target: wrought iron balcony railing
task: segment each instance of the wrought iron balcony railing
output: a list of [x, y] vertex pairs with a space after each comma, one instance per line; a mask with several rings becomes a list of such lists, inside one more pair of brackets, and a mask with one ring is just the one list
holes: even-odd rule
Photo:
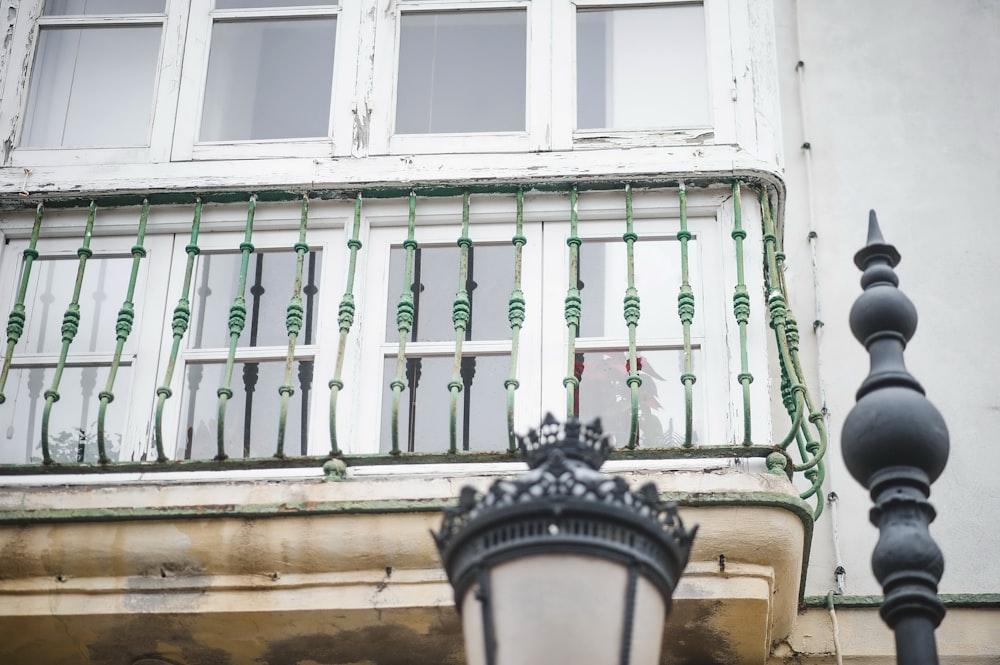
[[[8, 202], [8, 218], [25, 219], [19, 254], [0, 256], [14, 282], [0, 382], [0, 414], [11, 421], [6, 446], [27, 452], [0, 455], [0, 473], [85, 472], [125, 469], [186, 469], [317, 464], [318, 459], [339, 458], [350, 464], [511, 459], [522, 400], [539, 400], [537, 392], [525, 398], [525, 328], [535, 326], [530, 354], [552, 366], [555, 333], [561, 341], [562, 373], [546, 380], [560, 383], [568, 416], [584, 410], [597, 392], [622, 421], [619, 458], [759, 458], [771, 472], [804, 477], [802, 498], [816, 497], [816, 516], [822, 509], [823, 458], [828, 441], [823, 416], [809, 396], [798, 355], [798, 328], [786, 300], [776, 194], [767, 184], [745, 178], [730, 180], [528, 183], [415, 187], [403, 189], [158, 193]], [[95, 321], [101, 308], [86, 308], [98, 215], [112, 207], [117, 215], [136, 210], [130, 248], [105, 253], [116, 260], [124, 292], [113, 324]], [[754, 403], [752, 358], [766, 359], [766, 348], [752, 348], [752, 327], [763, 326], [763, 313], [776, 341], [781, 396], [789, 425], [768, 427], [770, 403]], [[285, 230], [283, 268], [265, 279], [261, 276], [275, 252], [261, 251], [255, 221], [262, 207], [297, 205], [298, 228]], [[362, 375], [383, 371], [382, 452], [344, 445], [345, 423], [380, 413], [365, 405], [380, 396], [362, 394]], [[110, 423], [116, 397], [126, 393], [130, 412], [152, 414], [130, 462], [115, 458], [122, 437]], [[417, 391], [430, 389], [443, 396], [433, 417], [447, 422], [447, 448], [433, 453], [414, 443], [417, 418], [426, 418], [429, 398], [417, 409]], [[689, 199], [710, 195], [727, 211], [724, 223], [712, 217], [720, 241], [695, 248], [700, 233], [690, 225]], [[310, 209], [332, 202], [347, 210], [338, 226], [325, 217], [319, 228], [342, 232], [340, 257], [320, 257]], [[491, 412], [505, 411], [501, 446], [469, 445], [479, 427], [476, 390], [490, 392]], [[53, 425], [67, 370], [81, 373], [81, 416], [72, 428]], [[242, 198], [246, 218], [237, 234], [229, 223], [228, 246], [202, 242], [215, 223], [203, 219], [210, 208], [232, 211]], [[557, 214], [559, 249], [526, 260], [528, 242], [551, 243], [528, 208], [538, 200]], [[45, 261], [60, 265], [46, 279], [73, 278], [58, 334], [45, 325], [56, 290], [40, 285]], [[597, 247], [578, 211], [588, 196], [618, 208], [601, 229], [617, 229]], [[532, 282], [564, 278], [560, 316], [531, 324], [541, 290]], [[122, 387], [120, 370], [152, 354], [157, 379], [147, 395], [138, 394], [135, 375]], [[389, 230], [366, 219], [366, 207], [396, 199], [403, 213]], [[234, 284], [224, 305], [207, 263], [229, 258]], [[196, 410], [204, 428], [206, 400], [214, 411], [214, 449], [198, 461], [198, 442], [209, 436], [192, 425]], [[489, 220], [490, 242], [478, 242], [473, 207], [482, 201], [502, 202]], [[343, 268], [342, 293], [336, 300], [318, 288], [321, 264]], [[188, 427], [172, 422], [170, 404], [186, 366]], [[165, 234], [160, 212], [192, 220], [183, 234], [169, 224], [176, 250], [150, 250]], [[308, 431], [319, 402], [327, 403], [328, 441], [322, 453]], [[417, 327], [433, 316], [450, 319], [451, 338], [421, 336]], [[606, 292], [612, 284], [621, 286], [617, 333], [609, 335]], [[451, 233], [449, 251], [419, 238], [425, 225], [433, 222]], [[51, 235], [76, 235], [76, 251], [46, 255], [44, 245]], [[284, 291], [282, 343], [262, 331], [276, 327], [273, 291]], [[445, 201], [458, 215], [421, 219], [421, 204]], [[439, 282], [448, 271], [455, 287], [444, 306], [440, 288], [424, 295], [424, 280]], [[375, 231], [391, 239], [378, 261], [363, 251]], [[724, 441], [699, 424], [736, 415]], [[481, 310], [505, 308], [506, 331], [498, 331], [499, 315], [478, 326]], [[219, 376], [209, 401], [200, 390], [207, 368]], [[713, 374], [708, 354], [726, 356], [732, 370]], [[375, 336], [376, 357], [348, 360]], [[165, 272], [149, 263], [152, 252], [172, 253]], [[661, 358], [669, 351], [679, 364], [676, 374], [666, 371]], [[48, 228], [48, 213], [80, 220]], [[657, 217], [654, 236], [671, 242], [648, 243], [649, 217]], [[315, 319], [339, 299], [324, 330]], [[149, 317], [159, 320], [156, 343], [149, 342]], [[371, 325], [374, 300], [387, 325]], [[763, 271], [762, 296], [747, 281]], [[396, 279], [374, 299], [371, 284]], [[636, 215], [635, 198], [658, 201]], [[164, 303], [159, 311], [148, 300], [155, 286]], [[256, 423], [264, 417], [274, 428], [265, 438]], [[138, 340], [132, 330], [143, 307], [143, 331]], [[215, 347], [200, 340], [214, 322]], [[320, 365], [327, 373], [314, 388], [312, 375]], [[243, 388], [233, 384], [237, 365], [242, 367]], [[100, 373], [105, 383], [95, 397], [92, 386]], [[713, 333], [702, 321], [725, 320]], [[660, 289], [670, 271], [673, 294]], [[675, 413], [681, 427], [663, 427]], [[600, 319], [597, 335], [586, 325]], [[241, 432], [231, 421], [243, 417]], [[355, 319], [369, 318], [362, 330]]]

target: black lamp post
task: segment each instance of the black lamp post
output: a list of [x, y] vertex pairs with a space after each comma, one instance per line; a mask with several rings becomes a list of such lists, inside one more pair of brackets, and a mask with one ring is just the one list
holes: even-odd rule
[[944, 470], [950, 448], [946, 424], [938, 411], [924, 396], [923, 388], [905, 368], [902, 354], [917, 325], [917, 312], [907, 297], [897, 287], [899, 281], [893, 269], [901, 258], [894, 246], [884, 243], [874, 211], [870, 212], [867, 245], [855, 255], [855, 263], [863, 272], [861, 283], [864, 291], [851, 310], [850, 323], [853, 334], [869, 351], [872, 368], [857, 393], [857, 403], [845, 420], [842, 435], [842, 450], [847, 467], [856, 480], [870, 490], [875, 505], [871, 512], [871, 520], [881, 531], [872, 559], [873, 571], [884, 589], [881, 617], [896, 633], [897, 663], [909, 665], [934, 665], [938, 663], [934, 631], [946, 613], [936, 591], [943, 571], [943, 555], [927, 530], [936, 513], [927, 499], [931, 485]]
[[530, 470], [513, 480], [497, 480], [484, 496], [467, 486], [462, 490], [458, 507], [446, 509], [441, 531], [434, 535], [455, 595], [456, 606], [462, 617], [468, 662], [472, 665], [551, 665], [555, 663], [618, 665], [658, 664], [662, 632], [676, 584], [686, 564], [696, 528], [687, 532], [678, 517], [675, 504], [661, 502], [652, 482], [633, 493], [623, 478], [606, 476], [598, 471], [611, 450], [610, 436], [602, 434], [599, 420], [585, 426], [573, 417], [562, 425], [550, 413], [539, 428], [520, 438], [521, 453]]

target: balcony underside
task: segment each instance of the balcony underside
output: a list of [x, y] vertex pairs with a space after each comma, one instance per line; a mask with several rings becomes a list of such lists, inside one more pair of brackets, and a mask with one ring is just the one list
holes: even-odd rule
[[[25, 486], [0, 498], [0, 550], [4, 564], [0, 584], [0, 654], [5, 662], [131, 664], [146, 656], [177, 664], [232, 663], [307, 664], [463, 662], [461, 633], [448, 586], [428, 532], [439, 524], [439, 511], [466, 482], [486, 487], [491, 477], [408, 476], [358, 476], [334, 483], [318, 479], [155, 483], [150, 481], [97, 486]], [[796, 613], [812, 524], [808, 508], [783, 476], [735, 472], [731, 469], [712, 471], [638, 471], [626, 474], [632, 482], [655, 481], [667, 496], [681, 500], [685, 522], [701, 525], [692, 558], [678, 589], [664, 639], [663, 663], [765, 663], [773, 643], [789, 636]]]

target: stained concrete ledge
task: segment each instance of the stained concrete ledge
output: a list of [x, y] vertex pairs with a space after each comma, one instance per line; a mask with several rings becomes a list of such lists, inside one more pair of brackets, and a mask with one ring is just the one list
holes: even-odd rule
[[[486, 488], [495, 475], [512, 471], [504, 468], [474, 475], [363, 474], [335, 483], [320, 479], [128, 482], [76, 485], [62, 477], [58, 485], [22, 483], [0, 494], [0, 619], [0, 658], [5, 662], [80, 662], [130, 665], [141, 656], [157, 655], [173, 663], [370, 663], [462, 662], [461, 638], [449, 588], [428, 531], [440, 524], [440, 508], [451, 503], [464, 483]], [[664, 637], [664, 662], [765, 664], [773, 644], [792, 632], [811, 532], [809, 512], [784, 477], [740, 472], [730, 468], [711, 471], [616, 470], [636, 484], [654, 480], [667, 497], [681, 499], [683, 520], [701, 525], [690, 565], [675, 594], [674, 608]]]

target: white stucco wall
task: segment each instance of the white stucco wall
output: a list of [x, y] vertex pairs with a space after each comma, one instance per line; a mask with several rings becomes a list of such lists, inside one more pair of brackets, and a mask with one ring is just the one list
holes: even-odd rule
[[[854, 401], [854, 392], [867, 371], [867, 358], [847, 327], [848, 310], [860, 290], [852, 256], [865, 240], [868, 208], [876, 208], [886, 239], [901, 251], [900, 286], [916, 305], [921, 321], [906, 354], [907, 365], [947, 420], [953, 444], [948, 466], [931, 493], [939, 515], [931, 531], [945, 553], [946, 570], [940, 587], [943, 593], [997, 593], [1000, 589], [1000, 529], [996, 528], [1000, 504], [997, 475], [1000, 464], [1000, 352], [995, 341], [1000, 324], [1000, 296], [996, 284], [1000, 227], [995, 220], [1000, 198], [1000, 4], [994, 0], [826, 0], [775, 0], [788, 196], [785, 237], [791, 298], [803, 331], [803, 357], [814, 393], [818, 392], [815, 337], [809, 333], [814, 304], [808, 239], [809, 225], [808, 185], [801, 142], [810, 141], [824, 339], [824, 377], [832, 430], [827, 489], [840, 495], [839, 533], [849, 595], [879, 593], [868, 562], [878, 533], [868, 522], [869, 497], [845, 471], [838, 446], [841, 426]], [[829, 510], [816, 525], [807, 594], [825, 594], [833, 585], [834, 558]], [[803, 135], [799, 91], [804, 92], [807, 135]], [[805, 84], [800, 87], [794, 65], [805, 62]]]

